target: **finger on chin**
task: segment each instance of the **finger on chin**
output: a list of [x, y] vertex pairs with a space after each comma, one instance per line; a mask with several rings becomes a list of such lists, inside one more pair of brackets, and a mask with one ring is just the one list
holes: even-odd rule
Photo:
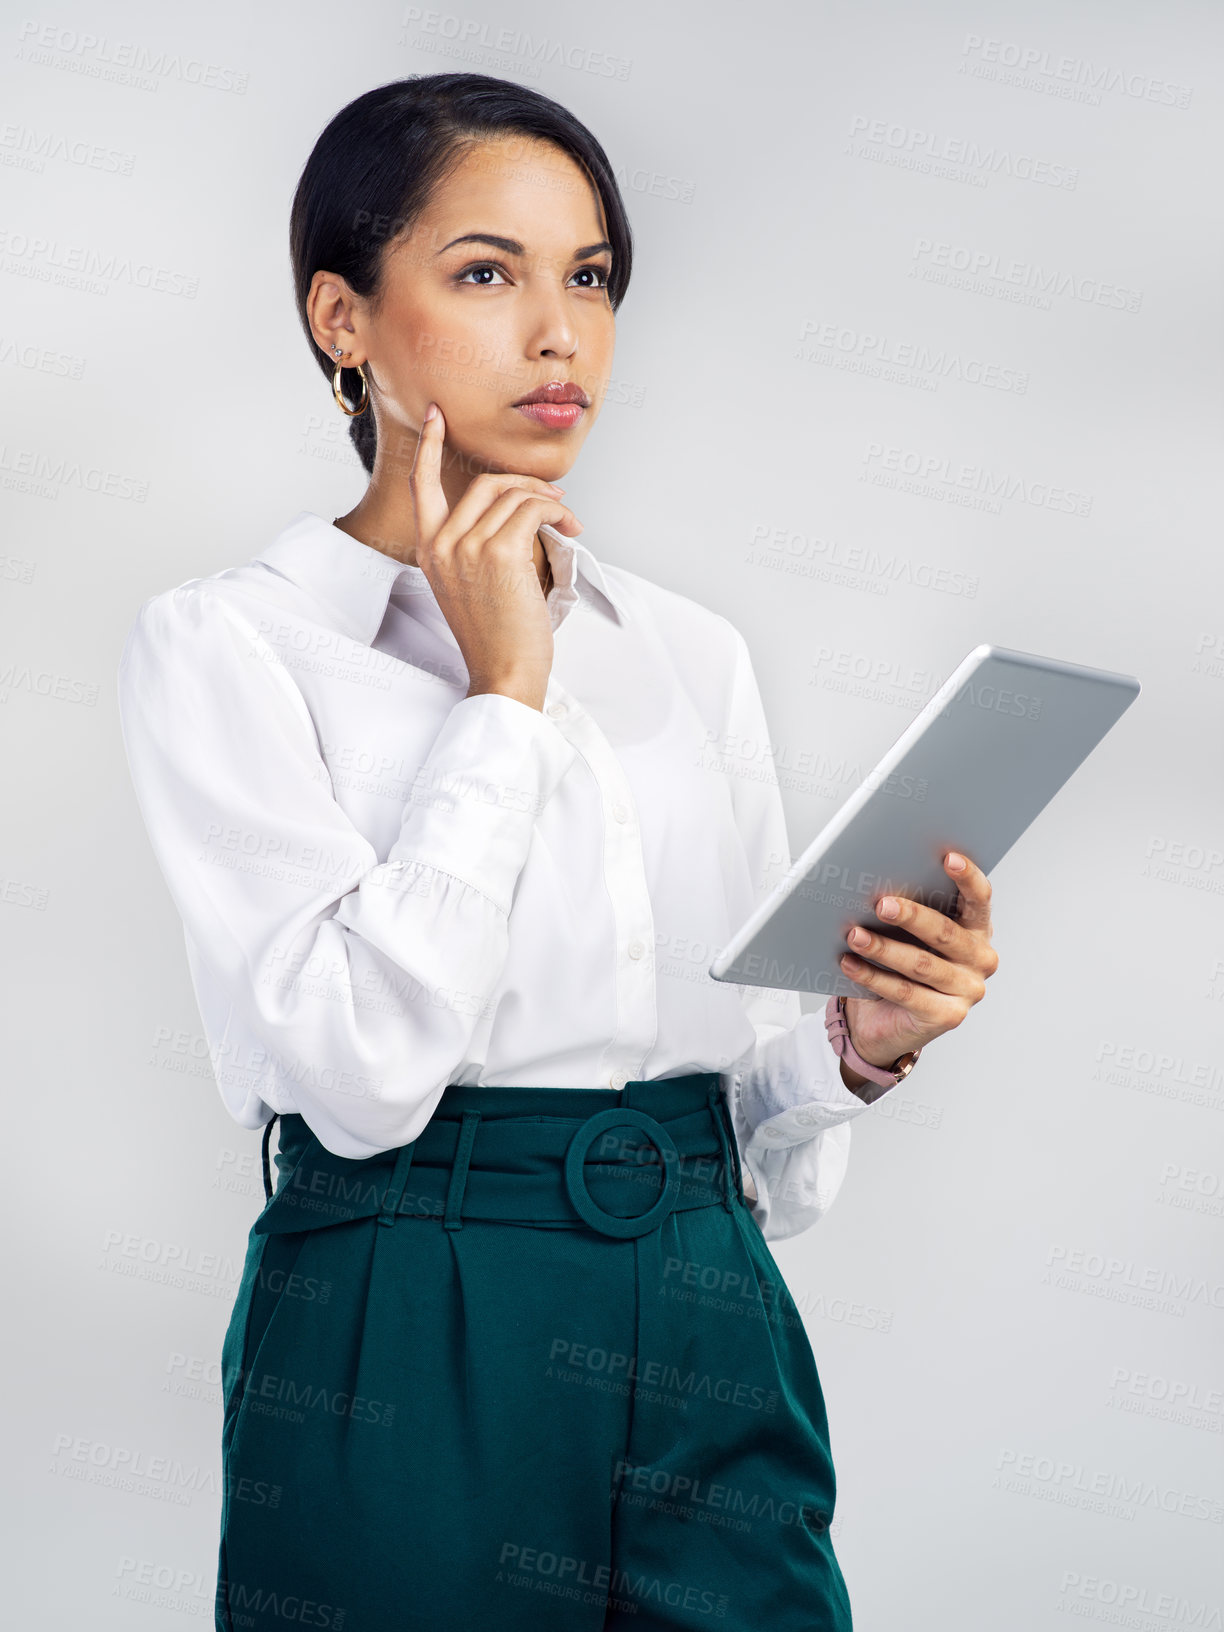
[[435, 404], [435, 414], [429, 419], [423, 421], [414, 459], [410, 489], [412, 494], [416, 521], [418, 541], [431, 542], [449, 516], [449, 509], [440, 480], [441, 451], [445, 433], [442, 409]]

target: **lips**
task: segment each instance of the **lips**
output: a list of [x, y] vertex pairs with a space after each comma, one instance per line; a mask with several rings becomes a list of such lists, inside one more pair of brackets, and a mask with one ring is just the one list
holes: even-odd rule
[[585, 408], [589, 406], [589, 399], [583, 388], [572, 382], [551, 382], [538, 388], [517, 401], [513, 406], [520, 406], [541, 404], [562, 406], [572, 404]]

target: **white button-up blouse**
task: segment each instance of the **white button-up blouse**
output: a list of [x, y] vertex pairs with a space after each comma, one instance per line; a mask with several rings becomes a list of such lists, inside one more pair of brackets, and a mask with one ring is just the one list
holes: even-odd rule
[[592, 1089], [707, 1070], [722, 1073], [753, 1212], [767, 1239], [797, 1235], [829, 1208], [845, 1176], [852, 1119], [871, 1108], [845, 1086], [820, 1012], [802, 1013], [799, 996], [712, 980], [709, 962], [792, 860], [761, 700], [745, 640], [727, 619], [624, 568], [600, 563], [585, 543], [542, 528], [555, 582], [548, 599], [555, 654], [543, 712], [499, 693], [467, 697], [468, 671], [424, 573], [356, 540], [316, 514], [302, 511], [249, 563], [190, 580], [144, 601], [126, 638], [118, 674], [121, 725], [136, 796], [158, 862], [183, 921], [188, 964], [220, 1093], [236, 1123], [254, 1130], [276, 1113], [299, 1112], [329, 1152], [360, 1159], [415, 1139], [449, 1083]]

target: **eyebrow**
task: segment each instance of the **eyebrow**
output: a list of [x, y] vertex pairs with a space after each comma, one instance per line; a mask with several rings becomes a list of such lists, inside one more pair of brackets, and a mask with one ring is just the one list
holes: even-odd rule
[[[515, 240], [483, 232], [467, 234], [452, 240], [436, 253], [440, 254], [457, 244], [468, 242], [480, 242], [490, 244], [508, 254], [521, 255], [525, 253], [524, 245]], [[606, 240], [591, 245], [582, 247], [574, 252], [574, 259], [584, 259], [603, 251], [612, 252], [613, 246]]]

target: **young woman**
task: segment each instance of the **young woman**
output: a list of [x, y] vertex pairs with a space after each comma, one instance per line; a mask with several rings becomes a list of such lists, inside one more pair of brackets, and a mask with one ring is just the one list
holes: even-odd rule
[[[219, 1628], [343, 1627], [343, 1632], [533, 1632], [710, 1627], [846, 1632], [852, 1612], [830, 1537], [836, 1487], [822, 1390], [805, 1328], [766, 1243], [808, 1228], [830, 1205], [844, 1175], [851, 1121], [980, 999], [992, 970], [988, 882], [970, 860], [947, 858], [961, 895], [956, 922], [902, 898], [895, 919], [931, 950], [887, 937], [885, 905], [846, 968], [875, 995], [802, 1016], [798, 996], [710, 981], [708, 962], [790, 859], [777, 779], [738, 774], [718, 747], [730, 737], [767, 746], [767, 726], [745, 641], [725, 618], [595, 554], [559, 486], [599, 414], [632, 257], [629, 225], [603, 148], [569, 112], [533, 90], [477, 74], [440, 74], [383, 85], [340, 111], [311, 152], [292, 204], [292, 254], [300, 316], [371, 480], [355, 508], [333, 521], [302, 511], [250, 561], [153, 596], [139, 609], [119, 671], [123, 730], [141, 811], [185, 926], [190, 967], [223, 1099], [242, 1127], [263, 1127], [266, 1192], [224, 1344], [223, 1495], [216, 1623]], [[267, 1133], [280, 1117], [273, 1192]]]

